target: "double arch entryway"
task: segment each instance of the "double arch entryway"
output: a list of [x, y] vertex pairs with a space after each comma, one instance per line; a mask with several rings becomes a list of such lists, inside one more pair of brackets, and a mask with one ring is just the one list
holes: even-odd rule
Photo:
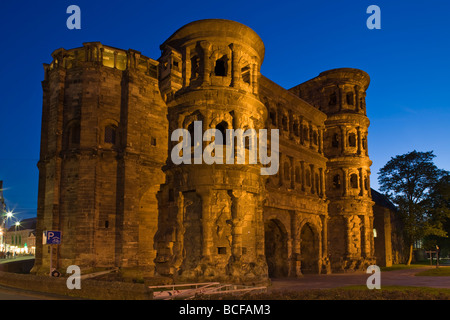
[[289, 239], [289, 234], [281, 221], [277, 219], [265, 220], [265, 252], [268, 269], [268, 273], [270, 278], [288, 277], [294, 273], [296, 260], [300, 260], [300, 270], [302, 274], [318, 274], [320, 270], [319, 264], [320, 260], [320, 237], [315, 227], [310, 223], [304, 223], [299, 232], [300, 252], [300, 256], [296, 258], [292, 251], [292, 239]]

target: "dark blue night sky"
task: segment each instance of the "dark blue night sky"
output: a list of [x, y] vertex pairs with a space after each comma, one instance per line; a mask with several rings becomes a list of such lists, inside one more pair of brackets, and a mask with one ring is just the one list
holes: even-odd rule
[[[0, 180], [4, 181], [4, 194], [8, 207], [18, 213], [20, 219], [36, 215], [38, 179], [37, 163], [39, 158], [42, 94], [41, 82], [44, 77], [42, 64], [51, 62], [51, 52], [62, 47], [68, 49], [82, 46], [82, 42], [99, 41], [106, 45], [126, 49], [132, 48], [156, 60], [160, 54], [159, 45], [180, 27], [194, 20], [216, 18], [235, 20], [248, 26], [259, 34], [267, 47], [261, 73], [287, 89], [314, 77], [328, 69], [344, 67], [360, 68], [371, 76], [371, 84], [367, 92], [367, 109], [371, 124], [369, 131], [369, 156], [373, 160], [371, 186], [377, 190], [377, 171], [393, 156], [414, 150], [423, 151], [433, 150], [436, 156], [435, 163], [439, 167], [450, 171], [450, 149], [448, 140], [450, 136], [450, 79], [450, 0], [406, 1], [363, 0], [307, 1], [195, 1], [86, 1], [74, 0], [69, 1], [3, 1], [0, 5], [1, 64], [0, 87], [1, 100], [0, 109]], [[367, 7], [373, 4], [381, 7], [381, 30], [370, 30], [366, 27]], [[66, 26], [67, 15], [66, 10], [69, 5], [78, 5], [81, 9], [81, 30], [69, 30]]]

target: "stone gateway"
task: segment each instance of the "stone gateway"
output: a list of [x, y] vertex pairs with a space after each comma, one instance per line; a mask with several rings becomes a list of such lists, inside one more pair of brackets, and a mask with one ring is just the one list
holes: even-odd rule
[[[55, 50], [51, 64], [44, 66], [42, 126], [39, 170], [38, 222], [36, 263], [32, 272], [46, 273], [50, 265], [50, 252], [39, 238], [45, 230], [62, 230], [63, 240], [53, 255], [59, 269], [64, 270], [71, 265], [79, 265], [81, 269], [117, 267], [136, 278], [162, 276], [179, 281], [224, 281], [236, 283], [262, 283], [273, 277], [296, 277], [309, 273], [324, 273], [362, 270], [374, 263], [373, 213], [370, 186], [370, 160], [368, 154], [368, 126], [365, 99], [370, 77], [361, 70], [349, 68], [329, 70], [306, 82], [287, 90], [260, 74], [265, 48], [259, 36], [247, 26], [230, 20], [211, 19], [192, 22], [179, 29], [161, 45], [162, 55], [156, 61], [134, 50], [123, 50], [95, 42], [85, 43], [80, 48]], [[173, 130], [184, 129], [193, 134], [195, 121], [203, 123], [200, 130], [217, 129], [224, 133], [227, 129], [279, 130], [279, 170], [275, 175], [261, 176], [262, 163], [172, 163], [170, 153], [179, 142], [170, 140]], [[201, 141], [203, 151], [211, 141]]]

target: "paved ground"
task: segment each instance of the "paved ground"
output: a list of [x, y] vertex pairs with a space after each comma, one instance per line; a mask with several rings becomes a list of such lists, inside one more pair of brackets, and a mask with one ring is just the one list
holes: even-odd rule
[[[361, 286], [365, 286], [370, 275], [363, 272], [354, 273], [321, 275], [306, 275], [300, 279], [286, 278], [272, 279], [272, 285], [268, 291], [289, 290], [326, 289], [356, 285]], [[411, 269], [407, 269], [392, 271], [381, 271], [381, 289], [384, 286], [413, 286], [422, 287], [445, 288], [450, 289], [450, 277], [437, 277], [415, 276], [416, 273], [436, 267], [432, 266]], [[0, 300], [58, 300], [73, 299], [73, 298], [42, 293], [28, 291], [0, 286]], [[450, 266], [442, 267], [440, 268], [450, 268]]]
[[[357, 285], [366, 285], [367, 280], [370, 275], [362, 272], [356, 273], [335, 274], [325, 275], [307, 275], [298, 279], [287, 278], [283, 279], [272, 279], [273, 286], [269, 290], [294, 290], [317, 289], [324, 289]], [[381, 289], [385, 286], [414, 286], [440, 288], [446, 288], [450, 289], [450, 277], [443, 277], [415, 276], [416, 273], [436, 267], [423, 267], [415, 269], [408, 269], [392, 271], [381, 271]]]
[[75, 299], [67, 296], [63, 296], [44, 293], [36, 292], [13, 288], [8, 287], [0, 286], [0, 300], [72, 300]]

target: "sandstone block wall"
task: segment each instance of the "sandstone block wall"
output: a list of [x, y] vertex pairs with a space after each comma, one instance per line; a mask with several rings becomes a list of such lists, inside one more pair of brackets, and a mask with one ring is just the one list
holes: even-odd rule
[[[306, 273], [324, 273], [362, 269], [374, 260], [372, 200], [370, 193], [370, 164], [367, 140], [369, 121], [366, 115], [365, 94], [370, 79], [365, 72], [355, 69], [330, 70], [288, 91], [259, 73], [264, 57], [264, 44], [255, 32], [242, 24], [228, 20], [211, 19], [193, 22], [179, 29], [161, 45], [162, 55], [156, 62], [137, 51], [117, 49], [97, 43], [86, 43], [80, 48], [54, 51], [51, 65], [44, 66], [41, 156], [39, 163], [38, 244], [42, 243], [42, 230], [59, 230], [63, 231], [63, 241], [53, 254], [57, 269], [74, 263], [83, 267], [120, 267], [136, 273], [136, 277], [169, 276], [178, 281], [201, 281], [214, 280], [251, 283], [267, 281], [270, 276], [300, 276]], [[243, 164], [207, 164], [203, 162], [177, 165], [172, 162], [171, 151], [179, 142], [170, 140], [173, 131], [182, 128], [194, 133], [194, 121], [202, 121], [201, 134], [210, 128], [224, 132], [228, 129], [278, 129], [280, 134], [278, 174], [271, 176], [260, 176], [261, 164], [248, 163], [249, 149], [245, 150], [247, 161]], [[38, 245], [34, 273], [48, 271], [50, 252], [48, 246]], [[211, 146], [211, 140], [191, 145], [191, 151]], [[223, 151], [231, 147], [223, 142]]]

